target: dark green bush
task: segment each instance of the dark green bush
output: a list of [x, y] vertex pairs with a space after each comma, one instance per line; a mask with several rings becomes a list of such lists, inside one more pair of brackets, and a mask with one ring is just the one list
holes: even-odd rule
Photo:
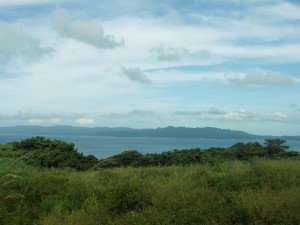
[[13, 142], [13, 151], [19, 151], [23, 152], [25, 156], [24, 161], [29, 164], [37, 167], [54, 168], [61, 168], [66, 167], [71, 168], [82, 171], [87, 170], [91, 168], [98, 163], [98, 159], [94, 156], [91, 155], [85, 156], [76, 149], [74, 144], [65, 142], [60, 140], [52, 139], [47, 139], [44, 137], [35, 137], [17, 142]]

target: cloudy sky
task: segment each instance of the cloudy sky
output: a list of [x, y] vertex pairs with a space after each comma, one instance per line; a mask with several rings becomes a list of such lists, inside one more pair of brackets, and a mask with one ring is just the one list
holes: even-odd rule
[[169, 126], [212, 127], [241, 130], [256, 134], [291, 135], [300, 135], [300, 1], [294, 0], [107, 0], [0, 0], [0, 126], [29, 125], [52, 125], [97, 126], [145, 128], [152, 128]]

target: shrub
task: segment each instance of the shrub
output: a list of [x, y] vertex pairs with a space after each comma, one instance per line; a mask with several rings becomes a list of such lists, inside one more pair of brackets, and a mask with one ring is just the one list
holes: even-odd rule
[[67, 167], [82, 171], [87, 170], [93, 167], [99, 161], [96, 157], [91, 155], [85, 156], [76, 149], [74, 144], [65, 142], [60, 140], [52, 139], [47, 139], [44, 137], [34, 137], [22, 141], [13, 143], [13, 151], [21, 151], [25, 153], [27, 157], [24, 157], [25, 162], [36, 167], [57, 168]]

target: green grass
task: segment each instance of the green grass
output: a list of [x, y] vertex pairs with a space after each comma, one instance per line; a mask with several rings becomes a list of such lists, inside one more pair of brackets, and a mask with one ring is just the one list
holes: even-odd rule
[[[81, 172], [65, 169], [36, 169], [19, 162], [13, 168], [9, 166], [13, 163], [13, 159], [0, 158], [0, 202], [0, 225], [21, 224], [65, 225], [126, 224], [176, 224], [180, 225], [203, 224], [251, 224], [256, 225], [281, 224], [300, 224], [300, 159], [290, 160], [274, 160], [258, 159], [251, 162], [231, 161], [215, 165], [201, 165], [141, 168], [119, 168], [95, 171]], [[14, 194], [19, 194], [25, 198], [4, 198]], [[15, 176], [6, 176], [10, 174]]]

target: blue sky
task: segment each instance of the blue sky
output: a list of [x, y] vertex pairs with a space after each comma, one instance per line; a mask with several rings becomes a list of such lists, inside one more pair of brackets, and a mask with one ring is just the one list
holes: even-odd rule
[[51, 125], [96, 126], [150, 128], [169, 126], [205, 127], [209, 126], [230, 129], [242, 130], [256, 134], [289, 135], [300, 135], [300, 2], [283, 0], [190, 0], [186, 1], [172, 0], [88, 0], [0, 0], [0, 126], [29, 125]]

